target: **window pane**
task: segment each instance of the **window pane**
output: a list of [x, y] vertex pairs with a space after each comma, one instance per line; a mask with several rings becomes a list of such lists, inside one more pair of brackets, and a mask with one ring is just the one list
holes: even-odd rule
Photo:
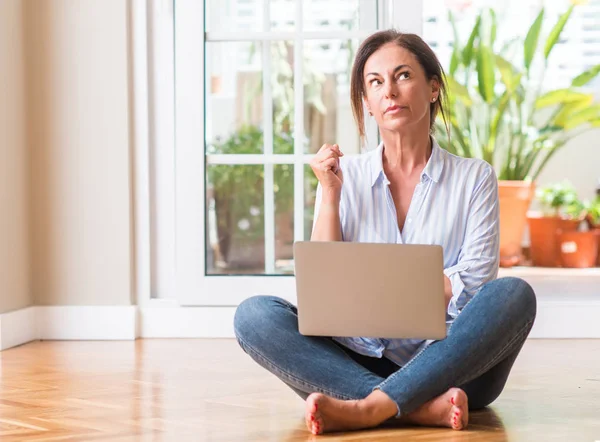
[[206, 28], [207, 32], [240, 32], [263, 31], [263, 8], [268, 0], [206, 0]]
[[[303, 30], [312, 31], [336, 31], [361, 30], [372, 30], [376, 29], [376, 0], [365, 1], [355, 0], [303, 0]], [[361, 4], [364, 5], [361, 9]]]
[[[206, 47], [207, 71], [206, 132], [207, 154], [263, 154], [263, 82], [264, 68], [262, 64], [262, 44], [258, 42], [207, 43]], [[294, 107], [293, 43], [286, 41], [269, 42], [271, 50], [270, 80], [272, 101], [273, 152], [280, 154], [293, 153]]]
[[264, 170], [262, 165], [207, 165], [207, 263], [206, 267], [207, 274], [238, 273], [236, 274], [264, 273], [264, 179]]
[[310, 240], [314, 218], [314, 210], [316, 195], [316, 190], [318, 181], [309, 164], [304, 166], [304, 198], [305, 202], [304, 207], [304, 240]]
[[263, 147], [261, 128], [262, 124], [262, 81], [261, 44], [256, 42], [206, 43], [206, 140], [208, 153], [234, 154], [247, 153], [262, 153]]
[[291, 31], [295, 30], [296, 22], [295, 14], [296, 8], [296, 0], [270, 0], [270, 9], [271, 31]]
[[[293, 153], [293, 139], [295, 107], [294, 100], [294, 44], [290, 41], [276, 41], [271, 43], [271, 65], [270, 69], [273, 118], [273, 152], [277, 154], [289, 154]], [[262, 98], [262, 88], [261, 90], [261, 100]]]
[[274, 188], [275, 210], [275, 272], [289, 274], [293, 273], [293, 254], [294, 232], [294, 164], [278, 164], [274, 166]]
[[270, 31], [291, 31], [295, 30], [295, 22], [296, 0], [211, 0], [207, 2], [207, 32], [255, 32], [264, 31], [264, 7], [269, 8], [270, 26]]
[[314, 153], [325, 143], [338, 144], [344, 153], [358, 153], [360, 149], [359, 139], [352, 113], [350, 98], [350, 76], [353, 60], [358, 47], [358, 41], [353, 39], [346, 40], [309, 40], [304, 42], [304, 72], [305, 98], [304, 107], [305, 133], [309, 143], [305, 147], [305, 153]]

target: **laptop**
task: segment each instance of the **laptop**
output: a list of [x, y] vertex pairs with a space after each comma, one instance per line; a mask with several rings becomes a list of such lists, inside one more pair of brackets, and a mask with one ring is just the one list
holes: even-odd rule
[[397, 244], [381, 243], [300, 241], [294, 244], [294, 254], [299, 330], [301, 334], [310, 336], [366, 337], [389, 338], [442, 339], [446, 337], [446, 315], [443, 270], [443, 248], [438, 245]]

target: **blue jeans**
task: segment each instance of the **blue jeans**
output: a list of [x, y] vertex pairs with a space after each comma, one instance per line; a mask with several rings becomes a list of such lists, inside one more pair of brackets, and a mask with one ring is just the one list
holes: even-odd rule
[[380, 359], [361, 355], [337, 343], [329, 337], [304, 336], [299, 333], [296, 307], [283, 299], [269, 296], [256, 296], [246, 300], [237, 307], [234, 322], [235, 334], [240, 345], [256, 362], [282, 380], [304, 399], [314, 392], [320, 392], [334, 398], [345, 400], [365, 398], [376, 389], [383, 390], [398, 406], [398, 417], [407, 414], [453, 387], [462, 388], [468, 396], [470, 409], [481, 409], [493, 402], [503, 389], [512, 366], [530, 331], [536, 315], [536, 299], [532, 288], [523, 280], [510, 277], [498, 279], [484, 285], [467, 304], [448, 329], [447, 337], [431, 344], [418, 353], [405, 365], [401, 367], [384, 357]]

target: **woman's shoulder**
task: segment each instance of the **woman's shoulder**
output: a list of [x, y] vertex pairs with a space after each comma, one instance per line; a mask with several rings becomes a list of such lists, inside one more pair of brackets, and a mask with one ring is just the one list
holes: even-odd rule
[[496, 178], [495, 172], [492, 166], [485, 160], [478, 158], [474, 158], [462, 157], [451, 153], [441, 148], [451, 169], [455, 172], [467, 174], [474, 174], [482, 178]]

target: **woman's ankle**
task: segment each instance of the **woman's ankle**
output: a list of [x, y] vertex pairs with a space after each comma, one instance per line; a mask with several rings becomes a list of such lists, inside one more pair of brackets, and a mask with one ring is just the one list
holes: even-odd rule
[[372, 392], [368, 397], [359, 402], [359, 406], [363, 409], [366, 416], [376, 425], [396, 416], [398, 411], [396, 403], [385, 393], [378, 389]]

